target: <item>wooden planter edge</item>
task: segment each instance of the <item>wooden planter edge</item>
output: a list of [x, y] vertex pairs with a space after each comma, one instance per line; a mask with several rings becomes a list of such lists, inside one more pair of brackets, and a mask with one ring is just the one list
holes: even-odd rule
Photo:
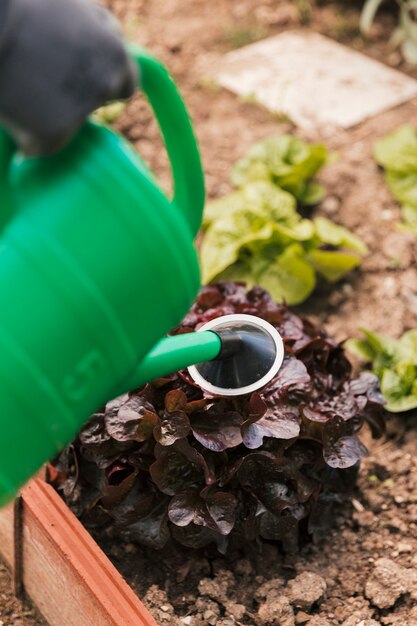
[[15, 591], [23, 588], [50, 626], [89, 626], [96, 624], [102, 626], [158, 626], [151, 615], [90, 535], [52, 487], [40, 478], [35, 478], [23, 489], [20, 497], [14, 504], [0, 510], [0, 553], [13, 572]]

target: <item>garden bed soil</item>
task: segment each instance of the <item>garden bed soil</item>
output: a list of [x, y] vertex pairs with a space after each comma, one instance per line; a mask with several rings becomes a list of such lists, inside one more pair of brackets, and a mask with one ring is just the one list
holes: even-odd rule
[[[361, 269], [334, 287], [322, 286], [298, 311], [321, 323], [339, 340], [358, 335], [358, 325], [397, 337], [407, 329], [417, 327], [417, 249], [415, 236], [396, 228], [401, 215], [372, 157], [373, 141], [404, 123], [417, 124], [417, 99], [367, 121], [349, 131], [307, 135], [292, 128], [290, 121], [216, 87], [205, 71], [229, 49], [290, 28], [307, 28], [324, 34], [415, 76], [417, 71], [406, 66], [398, 53], [386, 44], [396, 20], [389, 12], [381, 15], [373, 29], [371, 38], [365, 43], [358, 33], [358, 10], [362, 3], [320, 2], [310, 11], [311, 3], [246, 0], [145, 2], [109, 2], [122, 20], [127, 33], [158, 55], [173, 72], [192, 114], [203, 157], [209, 198], [229, 192], [228, 174], [231, 167], [253, 142], [272, 133], [291, 131], [313, 141], [323, 141], [339, 157], [325, 168], [320, 178], [329, 193], [316, 211], [360, 234], [371, 250]], [[324, 626], [342, 624], [346, 626], [417, 625], [417, 417], [390, 417], [387, 437], [375, 443], [365, 434], [371, 454], [362, 464], [356, 490], [335, 515], [331, 531], [319, 544], [304, 544], [297, 558], [290, 562], [273, 544], [255, 545], [226, 557], [204, 555], [172, 548], [158, 553], [118, 541], [117, 537], [100, 535], [97, 539], [161, 624], [188, 625], [266, 624]], [[141, 100], [135, 97], [115, 126], [131, 139], [168, 189], [169, 174], [163, 151], [157, 149], [157, 129], [151, 115]]]
[[366, 439], [372, 454], [362, 463], [358, 484], [352, 495], [335, 514], [329, 534], [315, 545], [310, 543], [303, 546], [298, 556], [288, 559], [274, 544], [250, 545], [226, 558], [214, 554], [206, 555], [173, 547], [157, 552], [121, 542], [112, 535], [96, 537], [115, 565], [129, 582], [160, 625], [187, 626], [230, 626], [234, 624], [292, 626], [297, 623], [312, 626], [375, 626], [379, 625], [417, 626], [417, 431], [414, 418], [401, 417], [390, 421], [387, 439], [373, 445]]
[[[149, 551], [106, 534], [95, 537], [150, 610], [159, 623], [188, 626], [246, 624], [263, 626], [267, 624], [323, 626], [417, 625], [417, 417], [390, 417], [386, 439], [373, 443], [365, 432], [370, 455], [362, 464], [356, 490], [334, 517], [332, 531], [317, 544], [305, 544], [296, 559], [289, 561], [273, 544], [247, 546], [247, 550], [224, 557], [180, 551], [172, 547], [162, 552]], [[229, 192], [228, 174], [233, 163], [258, 139], [276, 132], [297, 132], [289, 121], [216, 87], [205, 70], [231, 48], [292, 28], [307, 28], [327, 35], [415, 76], [417, 72], [406, 67], [397, 51], [391, 51], [386, 43], [396, 20], [388, 13], [381, 14], [369, 42], [364, 43], [357, 30], [359, 2], [320, 2], [310, 11], [310, 1], [205, 0], [113, 0], [106, 2], [122, 20], [126, 34], [154, 52], [172, 71], [190, 109], [202, 151], [209, 198]], [[417, 249], [415, 236], [395, 228], [401, 214], [371, 156], [373, 141], [405, 122], [417, 125], [417, 99], [368, 121], [350, 131], [341, 131], [328, 136], [302, 134], [305, 139], [322, 140], [339, 155], [320, 175], [329, 193], [316, 212], [350, 228], [364, 239], [371, 250], [361, 269], [333, 288], [322, 286], [299, 311], [320, 322], [339, 340], [356, 335], [360, 324], [397, 337], [405, 330], [417, 327]], [[140, 97], [135, 97], [115, 124], [134, 144], [169, 189], [169, 173], [154, 119]]]
[[15, 597], [11, 591], [12, 582], [9, 571], [4, 564], [0, 562], [0, 626], [47, 626], [46, 622], [41, 618], [36, 610], [27, 603], [23, 603]]
[[[400, 214], [371, 155], [374, 140], [404, 123], [417, 124], [417, 99], [369, 120], [349, 131], [339, 131], [328, 135], [300, 133], [286, 120], [220, 89], [207, 77], [206, 70], [231, 48], [292, 28], [306, 28], [322, 33], [415, 76], [417, 72], [404, 65], [399, 54], [386, 45], [396, 19], [388, 13], [381, 14], [367, 43], [358, 34], [358, 10], [362, 3], [321, 2], [309, 13], [310, 2], [259, 2], [255, 0], [203, 2], [194, 0], [139, 2], [110, 2], [129, 33], [160, 57], [172, 71], [191, 111], [202, 152], [209, 198], [229, 192], [228, 174], [232, 165], [253, 142], [272, 133], [292, 131], [312, 141], [322, 141], [339, 156], [320, 176], [329, 193], [316, 212], [348, 227], [363, 238], [371, 250], [361, 269], [333, 288], [323, 286], [297, 311], [314, 318], [339, 340], [358, 335], [357, 327], [363, 325], [398, 338], [403, 331], [417, 326], [417, 249], [415, 236], [397, 229]], [[331, 533], [317, 545], [305, 545], [294, 563], [288, 563], [274, 545], [248, 546], [248, 551], [226, 557], [208, 557], [172, 549], [159, 553], [120, 543], [115, 536], [97, 538], [122, 573], [126, 576], [160, 624], [218, 624], [269, 624], [323, 626], [336, 624], [370, 626], [378, 624], [402, 626], [417, 624], [417, 469], [417, 418], [400, 416], [389, 420], [387, 438], [378, 442], [367, 441], [371, 454], [362, 464], [356, 492], [336, 515]], [[115, 125], [132, 140], [168, 189], [169, 175], [163, 151], [156, 148], [157, 134], [156, 124], [140, 99], [135, 98]], [[327, 586], [323, 596], [304, 601], [319, 585]], [[404, 583], [396, 594], [389, 591], [403, 576]], [[305, 573], [317, 574], [320, 578], [311, 580]], [[288, 582], [295, 577], [299, 588]]]

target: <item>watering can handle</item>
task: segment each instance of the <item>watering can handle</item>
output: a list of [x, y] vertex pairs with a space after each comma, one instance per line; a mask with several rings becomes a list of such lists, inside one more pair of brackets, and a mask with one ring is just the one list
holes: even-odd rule
[[195, 237], [201, 225], [204, 202], [204, 180], [200, 157], [195, 137], [185, 105], [174, 83], [166, 69], [154, 58], [144, 50], [133, 45], [129, 45], [128, 49], [132, 58], [137, 62], [141, 79], [141, 86], [153, 109], [162, 133], [171, 164], [174, 184], [174, 195], [173, 202], [179, 210], [183, 212]]

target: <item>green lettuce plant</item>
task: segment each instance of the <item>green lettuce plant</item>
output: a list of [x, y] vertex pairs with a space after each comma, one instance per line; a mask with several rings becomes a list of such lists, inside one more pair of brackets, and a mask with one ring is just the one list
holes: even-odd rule
[[377, 333], [372, 332], [366, 329], [360, 329], [365, 338], [348, 340], [345, 344], [346, 348], [357, 356], [371, 363], [374, 372], [380, 379], [381, 391], [386, 400], [385, 408], [389, 411], [396, 413], [417, 408], [417, 330], [411, 330], [404, 333], [400, 339], [396, 340]]
[[301, 139], [287, 134], [274, 135], [256, 143], [251, 147], [246, 156], [236, 163], [231, 174], [231, 181], [234, 186], [239, 188], [253, 181], [269, 181], [292, 194], [301, 205], [314, 205], [321, 201], [325, 192], [324, 187], [316, 182], [311, 180], [329, 159], [328, 152], [325, 146], [318, 144], [309, 144]]
[[405, 125], [377, 141], [374, 146], [374, 157], [378, 164], [384, 168], [387, 185], [394, 196], [402, 206], [402, 214], [405, 227], [417, 234], [417, 133], [411, 125]]
[[318, 217], [313, 220], [302, 218], [297, 211], [296, 199], [292, 194], [278, 187], [270, 180], [256, 180], [245, 184], [241, 189], [209, 204], [206, 209], [204, 223], [206, 231], [200, 251], [204, 283], [216, 280], [243, 280], [250, 286], [257, 284], [268, 290], [275, 300], [295, 304], [302, 302], [310, 295], [316, 284], [318, 275], [333, 283], [360, 264], [361, 258], [367, 251], [365, 244], [357, 237], [346, 229], [322, 217]]

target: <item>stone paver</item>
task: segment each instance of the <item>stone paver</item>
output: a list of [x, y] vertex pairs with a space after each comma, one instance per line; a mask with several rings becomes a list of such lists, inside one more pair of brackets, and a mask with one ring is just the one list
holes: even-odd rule
[[214, 72], [215, 79], [223, 86], [245, 98], [253, 98], [273, 112], [287, 114], [297, 126], [306, 129], [329, 127], [350, 128], [367, 118], [408, 100], [417, 95], [417, 81], [405, 75], [319, 34], [295, 31], [283, 33], [226, 54]]

